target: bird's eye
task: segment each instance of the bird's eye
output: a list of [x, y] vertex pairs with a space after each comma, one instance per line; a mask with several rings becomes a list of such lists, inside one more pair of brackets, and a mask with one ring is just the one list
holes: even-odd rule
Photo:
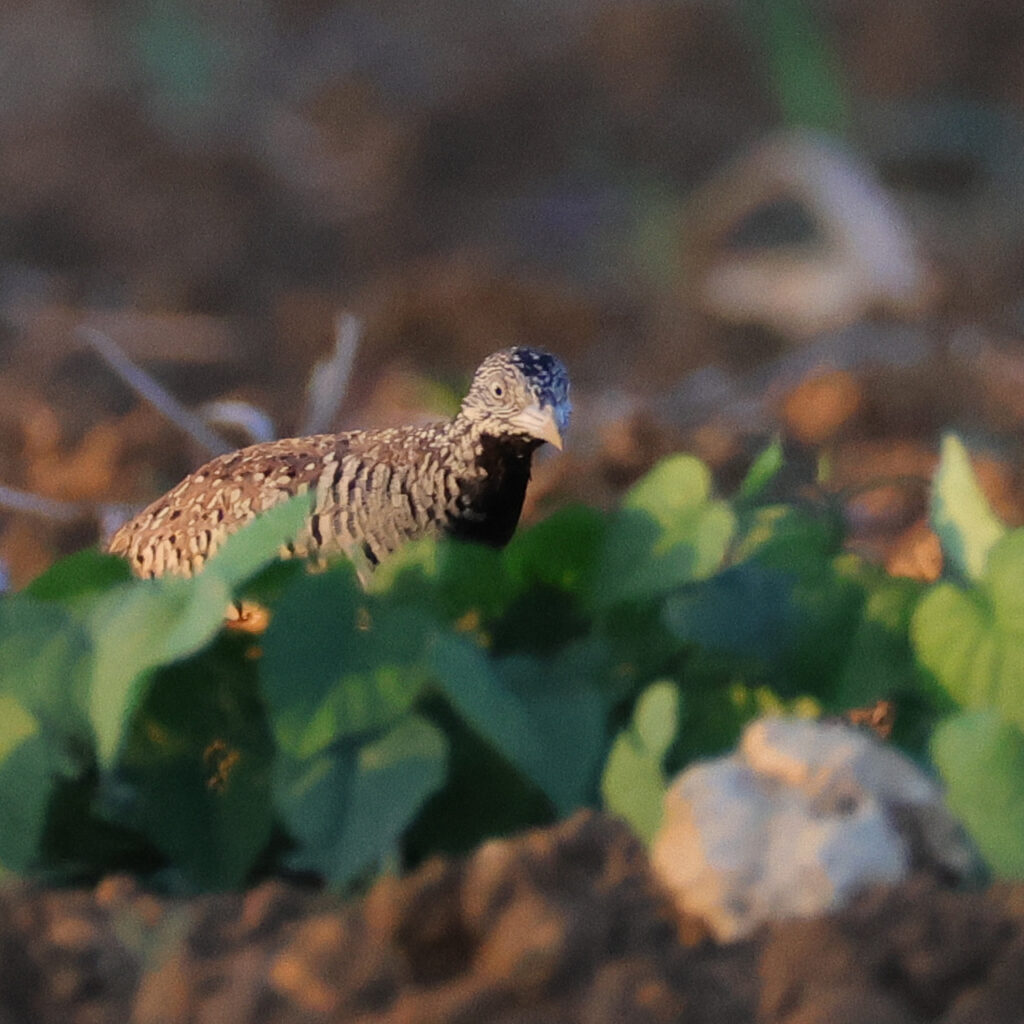
[[502, 397], [504, 390], [501, 384], [495, 383], [492, 387], [492, 392], [495, 397]]

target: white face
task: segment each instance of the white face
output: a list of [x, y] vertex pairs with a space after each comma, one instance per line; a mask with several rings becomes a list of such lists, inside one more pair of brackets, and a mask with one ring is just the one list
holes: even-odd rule
[[568, 375], [564, 366], [555, 356], [537, 350], [519, 347], [494, 353], [483, 362], [476, 372], [468, 394], [462, 405], [463, 415], [484, 426], [488, 433], [522, 435], [553, 443], [560, 449], [564, 432], [568, 426], [571, 410]]

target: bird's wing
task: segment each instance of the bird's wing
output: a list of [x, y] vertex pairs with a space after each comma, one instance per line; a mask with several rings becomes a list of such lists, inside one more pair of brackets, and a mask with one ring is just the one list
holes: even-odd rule
[[228, 535], [258, 514], [298, 493], [323, 491], [324, 483], [338, 474], [342, 465], [351, 467], [381, 450], [402, 449], [401, 430], [378, 430], [287, 439], [258, 444], [216, 458], [205, 464], [119, 529], [110, 541], [109, 551], [129, 558], [137, 575], [152, 576], [172, 572], [192, 574]]

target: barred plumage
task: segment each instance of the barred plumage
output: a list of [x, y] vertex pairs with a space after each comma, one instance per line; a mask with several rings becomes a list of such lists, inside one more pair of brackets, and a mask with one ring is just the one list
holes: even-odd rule
[[285, 553], [317, 558], [341, 552], [373, 564], [411, 539], [446, 534], [499, 546], [508, 542], [519, 520], [534, 450], [547, 440], [560, 448], [570, 413], [568, 375], [558, 358], [534, 349], [518, 347], [495, 352], [482, 363], [455, 419], [423, 427], [359, 430], [257, 444], [211, 460], [118, 530], [109, 543], [110, 552], [128, 557], [137, 576], [196, 573], [227, 536], [253, 517], [296, 494], [310, 493], [310, 519]]

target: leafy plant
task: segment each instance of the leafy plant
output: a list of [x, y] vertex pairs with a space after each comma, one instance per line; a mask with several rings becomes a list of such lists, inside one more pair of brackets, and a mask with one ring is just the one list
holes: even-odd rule
[[[1024, 531], [1007, 531], [988, 510], [960, 442], [945, 441], [932, 512], [947, 554], [951, 577], [932, 586], [896, 579], [844, 552], [840, 524], [830, 516], [765, 499], [782, 457], [776, 444], [758, 459], [733, 502], [714, 494], [708, 469], [690, 455], [671, 456], [638, 482], [611, 513], [571, 506], [517, 535], [503, 552], [454, 542], [410, 544], [380, 568], [365, 591], [346, 561], [318, 574], [276, 559], [280, 542], [306, 513], [303, 499], [282, 506], [235, 534], [195, 579], [133, 580], [122, 561], [86, 551], [64, 561], [0, 606], [0, 868], [67, 878], [130, 868], [171, 889], [238, 887], [269, 871], [312, 872], [342, 887], [436, 852], [466, 849], [490, 835], [554, 819], [584, 805], [605, 805], [649, 839], [656, 829], [667, 779], [692, 759], [728, 749], [751, 716], [779, 710], [830, 711], [895, 695], [920, 723], [902, 734], [916, 753], [930, 749], [957, 808], [996, 869], [1019, 875], [1022, 715], [1024, 599], [1017, 597], [1024, 564]], [[260, 637], [223, 628], [227, 604], [244, 594], [269, 609], [270, 625]]]

